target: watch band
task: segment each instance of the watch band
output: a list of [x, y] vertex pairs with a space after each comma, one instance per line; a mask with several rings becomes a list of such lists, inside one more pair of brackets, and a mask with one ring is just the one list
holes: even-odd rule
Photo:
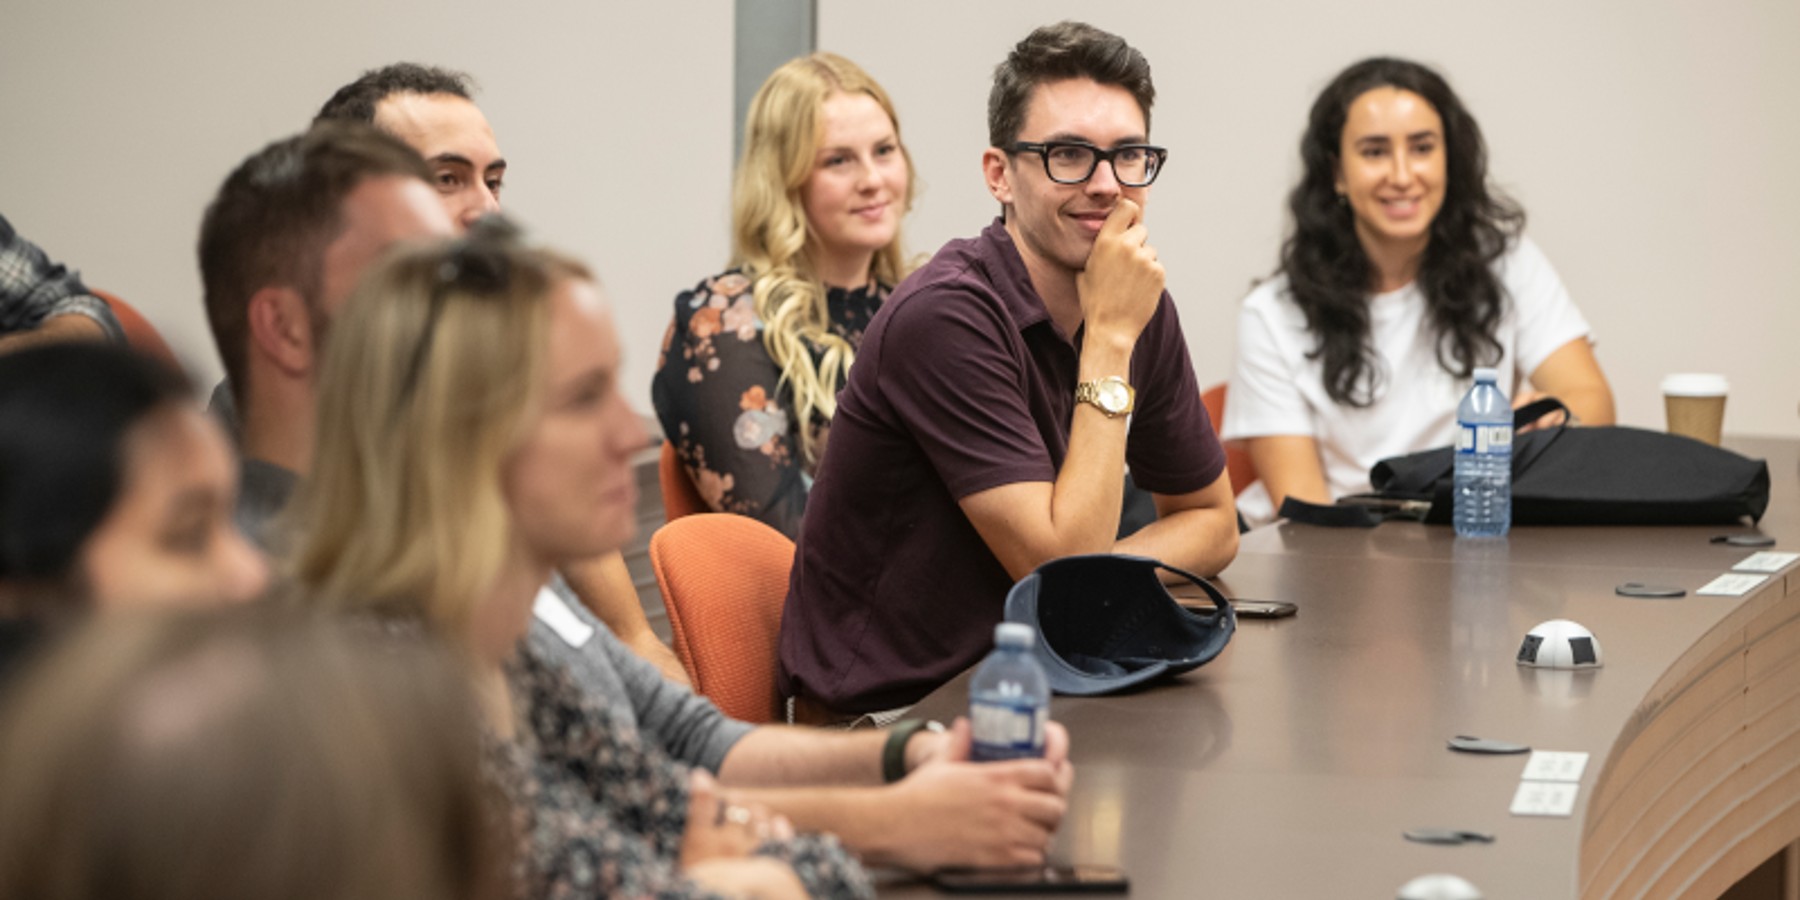
[[1075, 397], [1076, 403], [1084, 403], [1097, 405], [1098, 381], [1080, 382], [1076, 385]]
[[882, 753], [882, 771], [884, 782], [891, 783], [899, 781], [906, 776], [906, 748], [911, 738], [921, 730], [928, 730], [941, 733], [944, 729], [941, 723], [932, 720], [908, 719], [896, 723], [890, 728]]

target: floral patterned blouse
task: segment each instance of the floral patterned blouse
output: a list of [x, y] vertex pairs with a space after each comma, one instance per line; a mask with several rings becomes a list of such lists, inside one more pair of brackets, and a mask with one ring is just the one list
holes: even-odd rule
[[[703, 282], [676, 297], [673, 321], [666, 335], [652, 387], [653, 402], [666, 437], [673, 443], [701, 495], [713, 509], [756, 517], [792, 538], [797, 535], [815, 467], [807, 465], [797, 438], [791, 391], [779, 387], [780, 370], [764, 348], [761, 321], [755, 310], [751, 279], [734, 269]], [[858, 348], [864, 330], [892, 288], [877, 284], [854, 290], [830, 288], [827, 297], [830, 330]], [[827, 440], [829, 421], [816, 414], [808, 425], [820, 456]], [[823, 356], [822, 348], [814, 348], [815, 361]]]
[[[641, 740], [634, 723], [586, 697], [565, 669], [533, 654], [522, 645], [506, 672], [521, 719], [513, 741], [488, 733], [483, 741], [486, 771], [509, 799], [519, 850], [514, 859], [515, 895], [522, 900], [569, 900], [573, 898], [689, 898], [714, 896], [683, 878], [677, 866], [686, 819], [688, 769]], [[832, 836], [801, 836], [790, 841], [767, 841], [755, 852], [788, 861], [813, 898], [873, 898], [873, 888], [860, 866]]]

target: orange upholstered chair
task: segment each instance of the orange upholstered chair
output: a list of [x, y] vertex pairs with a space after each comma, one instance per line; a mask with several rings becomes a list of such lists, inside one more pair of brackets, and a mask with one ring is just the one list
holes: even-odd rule
[[665, 522], [672, 522], [678, 518], [698, 513], [711, 512], [710, 508], [698, 492], [671, 442], [665, 440], [662, 446], [659, 461], [659, 481], [665, 512]]
[[90, 288], [90, 293], [106, 302], [118, 320], [125, 334], [129, 346], [141, 353], [164, 363], [177, 371], [182, 370], [179, 362], [170, 347], [157, 329], [134, 307], [122, 299], [108, 292]]
[[[1240, 494], [1257, 479], [1255, 467], [1247, 450], [1236, 442], [1225, 443], [1227, 469], [1235, 495]], [[1221, 383], [1203, 391], [1202, 399], [1215, 428], [1222, 427], [1227, 389], [1227, 384]]]
[[733, 514], [707, 512], [684, 516], [658, 529], [649, 542], [649, 556], [670, 621], [674, 648], [697, 693], [706, 696], [731, 717], [758, 724], [786, 721], [776, 684], [779, 630], [795, 547], [785, 535], [756, 519]]

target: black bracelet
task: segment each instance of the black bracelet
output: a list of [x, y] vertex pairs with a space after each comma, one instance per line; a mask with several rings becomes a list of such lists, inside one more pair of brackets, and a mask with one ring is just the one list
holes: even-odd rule
[[890, 729], [882, 754], [882, 770], [884, 781], [889, 784], [899, 781], [906, 776], [906, 748], [911, 738], [922, 729], [941, 733], [944, 729], [941, 723], [931, 720], [909, 719], [895, 723]]

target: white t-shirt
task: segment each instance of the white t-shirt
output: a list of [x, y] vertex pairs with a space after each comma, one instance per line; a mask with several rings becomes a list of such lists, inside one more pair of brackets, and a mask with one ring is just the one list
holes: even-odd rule
[[[1371, 490], [1368, 471], [1382, 459], [1452, 443], [1456, 408], [1473, 381], [1449, 375], [1438, 361], [1434, 336], [1426, 317], [1426, 299], [1416, 284], [1370, 297], [1371, 341], [1378, 358], [1377, 396], [1370, 406], [1359, 408], [1335, 403], [1325, 391], [1321, 360], [1307, 358], [1318, 344], [1288, 291], [1285, 275], [1261, 283], [1244, 301], [1239, 320], [1236, 361], [1226, 400], [1222, 437], [1227, 440], [1267, 436], [1304, 436], [1316, 439], [1329, 491], [1334, 498]], [[1496, 334], [1502, 349], [1500, 386], [1510, 397], [1552, 353], [1570, 341], [1589, 335], [1589, 328], [1550, 263], [1536, 245], [1522, 236], [1494, 265], [1504, 291], [1504, 313]], [[1238, 509], [1253, 526], [1274, 519], [1274, 509], [1260, 480], [1238, 497]]]

